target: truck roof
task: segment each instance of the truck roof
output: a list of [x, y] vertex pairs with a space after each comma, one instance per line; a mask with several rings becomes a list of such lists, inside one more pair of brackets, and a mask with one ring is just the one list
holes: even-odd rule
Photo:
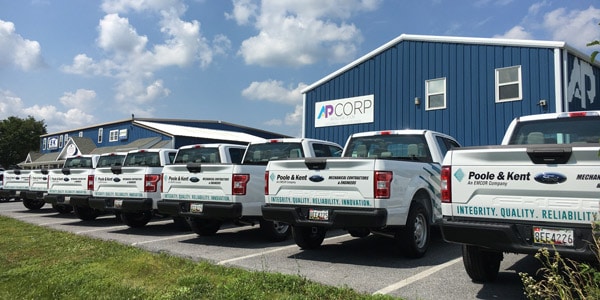
[[277, 143], [284, 143], [282, 142], [289, 143], [300, 143], [305, 141], [308, 142], [316, 142], [324, 144], [329, 144], [339, 146], [339, 145], [333, 142], [318, 139], [304, 138], [282, 138], [278, 139], [271, 139], [258, 142], [253, 142], [248, 145], [254, 144], [258, 144]]
[[538, 114], [523, 116], [515, 118], [516, 122], [525, 121], [530, 121], [539, 120], [552, 119], [572, 117], [600, 116], [600, 111], [576, 111], [574, 112], [551, 113]]

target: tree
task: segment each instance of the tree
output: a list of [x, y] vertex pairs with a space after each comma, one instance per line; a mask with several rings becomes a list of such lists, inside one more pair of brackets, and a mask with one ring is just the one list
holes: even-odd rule
[[[600, 40], [595, 40], [587, 44], [587, 46], [600, 46]], [[594, 62], [596, 57], [599, 53], [600, 51], [596, 50], [597, 51], [593, 51], [591, 55], [591, 61]], [[598, 24], [599, 26], [600, 24], [600, 23]]]
[[0, 121], [0, 165], [8, 168], [24, 161], [30, 151], [39, 151], [39, 136], [47, 133], [46, 126], [43, 121], [37, 121], [31, 116], [25, 119], [12, 116], [4, 120]]

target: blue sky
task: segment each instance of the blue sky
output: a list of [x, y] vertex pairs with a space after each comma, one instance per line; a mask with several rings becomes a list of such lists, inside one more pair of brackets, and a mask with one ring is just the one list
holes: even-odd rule
[[138, 117], [216, 120], [297, 136], [301, 133], [302, 89], [402, 34], [564, 41], [587, 55], [599, 48], [585, 47], [588, 42], [600, 39], [600, 0], [541, 1], [509, 0], [262, 0], [108, 0], [99, 1], [0, 0], [0, 119], [12, 116], [26, 117], [30, 115], [46, 122], [49, 133], [129, 118], [133, 114]]

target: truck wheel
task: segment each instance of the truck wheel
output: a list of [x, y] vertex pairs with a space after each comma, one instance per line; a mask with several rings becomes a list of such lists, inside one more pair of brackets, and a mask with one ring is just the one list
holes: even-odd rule
[[475, 282], [482, 283], [495, 281], [499, 272], [500, 263], [503, 259], [503, 255], [502, 252], [487, 250], [480, 247], [469, 245], [462, 245], [462, 251], [463, 261], [465, 269], [470, 278]]
[[40, 209], [45, 205], [45, 201], [44, 200], [32, 199], [24, 199], [23, 202], [24, 206], [29, 209], [32, 210], [36, 210]]
[[94, 220], [99, 216], [99, 212], [97, 210], [90, 207], [80, 206], [73, 206], [74, 214], [80, 219], [84, 221], [90, 221]]
[[73, 210], [72, 206], [68, 205], [53, 204], [52, 206], [58, 213], [63, 214], [67, 214], [72, 212]]
[[292, 226], [292, 234], [296, 243], [300, 248], [305, 249], [315, 249], [320, 247], [325, 237], [326, 229], [322, 227], [312, 227], [296, 226]]
[[286, 223], [274, 221], [264, 220], [264, 219], [260, 221], [260, 228], [263, 233], [271, 240], [275, 242], [285, 241], [290, 235], [290, 225]]
[[152, 217], [152, 212], [148, 211], [143, 211], [145, 212], [122, 212], [121, 214], [121, 218], [124, 224], [128, 225], [129, 227], [136, 228], [144, 227], [151, 219]]
[[400, 230], [396, 238], [400, 246], [400, 249], [405, 256], [412, 258], [420, 258], [424, 256], [428, 249], [430, 241], [430, 231], [429, 214], [421, 202], [414, 202], [411, 206], [405, 227]]
[[188, 221], [192, 231], [201, 236], [208, 236], [215, 235], [218, 230], [219, 230], [221, 226], [221, 222], [217, 220], [199, 218], [191, 217]]

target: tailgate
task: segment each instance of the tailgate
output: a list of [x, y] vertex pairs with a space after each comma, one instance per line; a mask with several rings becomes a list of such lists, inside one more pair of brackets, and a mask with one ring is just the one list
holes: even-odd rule
[[[451, 184], [452, 192], [452, 211], [444, 211], [445, 215], [480, 218], [520, 220], [539, 222], [550, 222], [590, 224], [598, 216], [600, 197], [600, 163], [598, 147], [567, 147], [546, 145], [533, 147], [509, 147], [500, 149], [460, 150], [453, 151], [452, 156]], [[553, 162], [548, 164], [543, 162]]]
[[48, 179], [49, 175], [47, 174], [43, 174], [40, 172], [32, 171], [29, 181], [29, 190], [32, 191], [47, 191], [48, 187]]
[[48, 185], [48, 194], [79, 195], [84, 195], [89, 194], [87, 189], [87, 185], [88, 175], [91, 174], [92, 169], [70, 169], [70, 174], [67, 175], [63, 174], [61, 170], [54, 170], [50, 171]]
[[95, 170], [94, 183], [94, 190], [93, 195], [96, 197], [115, 197], [138, 198], [144, 197], [144, 183], [146, 168], [144, 167], [122, 167], [120, 172], [118, 174], [114, 174], [111, 168], [98, 168]]
[[202, 164], [196, 166], [189, 171], [187, 165], [172, 165], [166, 166], [163, 170], [163, 191], [161, 195], [161, 199], [174, 200], [207, 201], [232, 201], [232, 184], [231, 180], [233, 172], [234, 165], [230, 164]]
[[29, 190], [29, 171], [25, 170], [18, 170], [18, 174], [13, 171], [6, 171], [4, 174], [4, 179], [3, 189], [8, 190]]
[[[373, 182], [375, 159], [340, 159], [330, 158], [324, 159], [292, 160], [270, 161], [268, 168], [268, 194], [266, 198], [266, 203], [299, 205], [374, 208], [377, 204], [373, 199]], [[312, 162], [321, 161], [322, 166], [307, 166], [306, 161]]]

